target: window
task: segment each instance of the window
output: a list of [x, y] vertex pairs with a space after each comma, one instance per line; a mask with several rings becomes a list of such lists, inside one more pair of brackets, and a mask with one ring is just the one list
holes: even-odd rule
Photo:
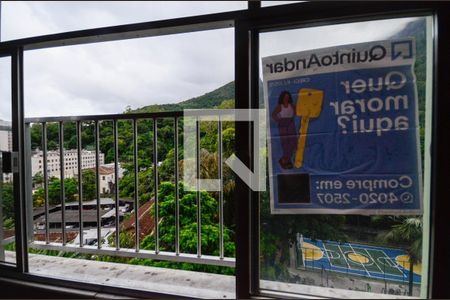
[[[428, 244], [427, 228], [422, 226], [428, 218], [430, 203], [427, 195], [423, 201], [424, 215], [395, 216], [389, 215], [309, 215], [287, 209], [285, 211], [294, 215], [278, 215], [271, 213], [270, 197], [289, 197], [280, 195], [280, 180], [271, 185], [279, 190], [263, 193], [261, 200], [261, 289], [287, 291], [287, 286], [280, 283], [288, 283], [291, 291], [304, 292], [303, 285], [322, 286], [324, 297], [331, 294], [346, 297], [348, 290], [364, 291], [369, 293], [396, 294], [425, 297], [426, 293], [421, 287], [426, 286], [428, 272], [422, 262], [428, 259], [429, 251], [421, 246]], [[387, 40], [403, 40], [414, 37], [416, 57], [413, 82], [417, 85], [418, 101], [417, 117], [420, 136], [416, 146], [412, 151], [415, 156], [421, 145], [417, 174], [429, 179], [430, 173], [423, 174], [421, 166], [430, 166], [428, 147], [424, 146], [430, 138], [430, 119], [426, 120], [425, 116], [430, 117], [432, 69], [431, 24], [431, 17], [393, 19], [268, 32], [262, 33], [260, 39], [260, 52], [262, 57], [301, 51], [307, 58], [307, 51], [342, 45], [346, 45], [356, 51], [358, 43]], [[320, 159], [307, 161], [305, 167], [312, 174], [318, 174], [337, 165], [340, 158], [339, 149], [345, 149], [344, 142], [338, 143], [337, 150], [334, 146], [332, 152], [327, 152], [327, 143], [320, 145], [318, 134], [310, 126], [312, 143], [308, 144], [322, 154]], [[295, 78], [309, 82], [302, 85], [285, 83], [284, 89], [289, 91], [300, 86], [320, 88], [319, 82], [315, 82], [314, 75]], [[327, 193], [317, 192], [317, 198], [325, 197], [323, 201], [334, 201], [332, 197], [342, 196], [340, 190]], [[270, 141], [272, 152], [276, 154], [279, 141], [275, 138]], [[279, 170], [278, 159], [271, 156], [273, 170]], [[336, 92], [327, 101], [336, 101], [341, 96]], [[292, 173], [280, 163], [282, 168], [279, 174]], [[300, 98], [295, 95], [294, 104], [302, 105]], [[365, 156], [364, 163], [369, 163], [371, 156]], [[321, 116], [326, 113], [327, 106], [323, 106]], [[411, 236], [405, 237], [401, 232], [409, 232]], [[421, 191], [424, 183], [417, 181]], [[318, 177], [309, 174], [311, 181]], [[405, 151], [401, 159], [408, 159]], [[353, 127], [354, 132], [365, 132]], [[322, 165], [313, 167], [315, 161]], [[296, 182], [295, 187], [300, 188], [300, 182]], [[378, 196], [379, 190], [370, 194]], [[357, 159], [357, 152], [350, 159]], [[370, 97], [376, 96], [377, 92], [372, 92]], [[340, 178], [351, 178], [342, 174]], [[327, 132], [320, 132], [324, 138]], [[333, 132], [333, 138], [340, 133]], [[260, 65], [261, 71], [267, 66]], [[345, 174], [351, 173], [347, 167]], [[277, 133], [276, 127], [270, 129]], [[310, 186], [319, 185], [318, 181]], [[358, 75], [363, 77], [363, 70]], [[362, 99], [364, 94], [357, 99]]]
[[[12, 108], [13, 138], [18, 140], [19, 170], [11, 184], [16, 222], [2, 218], [2, 235], [8, 222], [12, 225], [17, 245], [0, 243], [0, 270], [7, 269], [15, 279], [52, 284], [128, 296], [181, 296], [205, 298], [297, 297], [382, 298], [447, 298], [449, 273], [442, 267], [450, 264], [447, 226], [448, 210], [448, 161], [447, 135], [450, 91], [448, 86], [448, 35], [450, 7], [436, 2], [409, 3], [408, 7], [393, 3], [282, 3], [251, 4], [243, 10], [69, 33], [63, 31], [79, 28], [128, 22], [121, 18], [90, 18], [92, 22], [72, 22], [69, 27], [58, 25], [64, 13], [53, 15], [53, 28], [30, 27], [36, 32], [21, 32], [18, 36], [63, 32], [57, 35], [0, 43], [0, 60], [12, 58], [5, 68], [14, 80], [5, 86], [5, 80], [0, 80], [0, 94], [11, 87]], [[261, 106], [269, 111], [266, 128], [269, 132], [269, 147], [257, 153], [269, 161], [266, 192], [254, 192], [225, 161], [234, 153], [253, 173], [256, 169], [249, 122], [205, 121], [203, 115], [215, 114], [208, 109], [225, 109]], [[355, 45], [392, 41], [390, 50], [376, 45], [375, 50], [402, 61], [415, 58], [411, 75], [392, 73], [390, 81], [341, 80], [342, 85], [329, 83], [343, 75], [320, 71], [321, 65], [338, 69], [342, 57], [369, 66]], [[377, 216], [373, 211], [351, 210], [334, 213], [344, 201], [409, 204], [423, 196], [423, 213], [416, 210], [414, 216], [394, 215], [394, 210]], [[28, 146], [47, 150], [48, 173], [41, 189], [31, 190]], [[187, 185], [178, 188], [189, 168], [188, 148], [195, 144], [195, 179], [223, 179], [219, 191], [190, 191]], [[348, 46], [346, 56], [332, 55], [316, 56], [309, 65], [304, 57], [272, 64], [271, 85], [263, 73], [262, 59], [274, 59], [288, 53], [309, 53]], [[381, 86], [417, 86], [413, 103], [378, 90]], [[42, 14], [45, 4], [5, 3], [3, 12], [19, 7], [18, 14]], [[183, 129], [187, 122], [186, 109], [200, 108], [192, 139]], [[285, 82], [280, 73], [311, 65], [308, 81], [302, 76]], [[97, 173], [102, 163], [115, 167], [118, 174], [104, 187], [99, 182], [108, 178]], [[385, 176], [393, 173], [399, 180], [374, 181], [352, 178], [351, 184], [341, 178], [359, 175]], [[389, 139], [390, 147], [366, 137], [348, 147], [349, 133]], [[399, 131], [414, 137], [418, 150], [411, 154], [409, 144], [388, 132]], [[407, 112], [412, 128], [391, 119], [396, 109]], [[344, 117], [332, 123], [333, 127], [317, 127], [331, 111]], [[282, 89], [298, 83], [306, 83], [290, 97]], [[374, 71], [360, 67], [352, 76], [365, 76], [370, 72], [382, 72], [381, 67]], [[341, 162], [358, 159], [359, 165], [353, 168], [339, 168]], [[416, 226], [413, 239], [397, 230]], [[329, 206], [327, 211], [311, 211], [318, 202]], [[344, 188], [356, 190], [354, 198], [339, 192]], [[296, 119], [282, 129], [278, 119]], [[372, 97], [342, 98], [351, 92]], [[362, 123], [357, 110], [374, 121]], [[381, 107], [389, 107], [386, 118], [379, 116]], [[397, 193], [413, 186], [416, 194]], [[417, 107], [418, 114], [411, 117], [408, 109]], [[412, 63], [391, 65], [402, 70]], [[82, 160], [80, 171], [72, 156]], [[130, 269], [135, 274], [133, 284], [129, 282]], [[5, 174], [0, 194], [5, 195]], [[287, 147], [291, 153], [277, 157]], [[404, 156], [418, 158], [411, 164]], [[78, 272], [81, 267], [86, 271], [81, 279]], [[417, 177], [408, 177], [411, 167]], [[401, 42], [400, 52], [392, 45]], [[310, 156], [319, 157], [312, 165]], [[67, 171], [59, 170], [63, 161]], [[377, 191], [391, 188], [392, 193]], [[326, 178], [317, 183], [317, 175]], [[171, 277], [171, 282], [158, 280]], [[283, 106], [273, 110], [272, 104]]]
[[11, 83], [11, 61], [10, 57], [2, 57], [0, 60], [0, 93], [1, 97], [0, 102], [0, 242], [0, 262], [4, 262], [10, 265], [16, 265], [16, 259], [14, 255], [10, 255], [13, 250], [13, 243], [16, 232], [15, 219], [15, 206], [14, 202], [16, 190], [14, 186], [14, 179], [11, 173], [6, 173], [2, 164], [4, 159], [3, 152], [8, 152], [13, 150], [9, 141], [12, 130], [12, 109], [11, 102], [12, 96]]
[[[47, 145], [54, 143], [60, 147], [60, 124], [63, 123], [64, 151], [76, 151], [79, 142], [82, 149], [96, 149], [87, 153], [86, 162], [92, 169], [72, 177], [66, 171], [64, 183], [64, 193], [57, 193], [41, 203], [35, 202], [35, 210], [41, 209], [46, 201], [59, 206], [58, 211], [48, 213], [50, 221], [41, 232], [29, 237], [35, 241], [29, 246], [32, 251], [73, 251], [72, 246], [77, 247], [74, 256], [95, 258], [99, 255], [107, 259], [124, 263], [152, 266], [159, 266], [158, 258], [174, 271], [178, 268], [224, 275], [227, 283], [214, 279], [213, 288], [205, 288], [205, 296], [234, 297], [234, 222], [232, 214], [231, 193], [225, 194], [220, 202], [218, 193], [201, 194], [201, 210], [194, 202], [180, 208], [178, 247], [175, 236], [166, 234], [176, 227], [174, 216], [164, 209], [164, 202], [173, 202], [175, 196], [164, 195], [163, 190], [175, 184], [175, 137], [181, 150], [182, 117], [175, 119], [182, 106], [197, 108], [205, 106], [212, 109], [222, 105], [233, 105], [234, 91], [234, 32], [229, 21], [219, 28], [203, 31], [164, 35], [146, 38], [114, 41], [106, 43], [84, 44], [52, 49], [48, 48], [24, 53], [27, 66], [25, 90], [30, 94], [25, 101], [26, 115], [36, 121], [37, 126], [31, 125], [31, 132], [38, 131], [47, 122]], [[207, 157], [210, 170], [201, 176], [218, 176], [218, 148], [217, 144], [218, 124], [205, 122], [200, 129], [202, 133], [202, 156]], [[102, 162], [115, 164], [114, 124], [118, 129], [118, 161], [127, 168], [122, 180], [107, 186], [97, 180], [107, 180], [106, 176], [96, 173]], [[65, 102], [65, 105], [47, 105], [37, 98], [39, 94], [50, 92], [42, 80], [52, 81], [52, 91], [62, 96], [57, 100], [48, 95], [38, 98]], [[133, 199], [133, 209], [125, 209], [124, 215], [117, 215], [117, 201], [123, 197]], [[88, 212], [70, 208], [72, 203], [80, 199], [93, 202], [93, 210]], [[105, 193], [111, 194], [115, 209], [107, 211], [97, 208]], [[231, 132], [225, 149], [229, 152], [233, 144], [232, 125], [228, 122], [223, 129]], [[180, 201], [190, 202], [196, 194], [180, 190]], [[40, 265], [29, 264], [30, 273], [41, 276], [44, 269]], [[123, 118], [130, 109], [145, 114], [139, 117]], [[90, 282], [98, 282], [110, 274], [106, 270], [102, 276], [84, 278]], [[72, 280], [72, 272], [63, 271], [52, 275]], [[116, 57], [118, 48], [134, 54], [125, 59], [120, 55]], [[73, 119], [74, 115], [92, 115], [94, 105], [97, 116], [93, 120], [80, 116]], [[49, 234], [47, 228], [52, 228], [52, 217], [61, 224]], [[38, 100], [43, 109], [35, 115], [33, 108]], [[71, 158], [65, 157], [66, 170], [70, 170]], [[187, 233], [192, 243], [180, 242]], [[159, 211], [153, 212], [152, 206], [158, 200]], [[204, 282], [195, 273], [190, 280]], [[32, 144], [44, 143], [39, 135], [31, 135], [39, 137]], [[117, 114], [112, 118], [102, 118], [102, 114]], [[154, 107], [164, 110], [163, 114], [154, 113]], [[86, 81], [78, 82], [75, 78], [85, 78], [94, 76]], [[113, 285], [128, 287], [122, 280]], [[155, 180], [161, 189], [156, 196]], [[96, 151], [98, 145], [100, 151], [98, 165]], [[119, 189], [119, 196], [113, 188], [117, 184]], [[68, 117], [44, 118], [50, 115]], [[173, 101], [187, 104], [172, 105]], [[178, 180], [184, 177], [180, 170]], [[138, 134], [134, 138], [134, 125]], [[173, 283], [185, 285], [181, 280]], [[82, 190], [77, 184], [82, 181]], [[189, 212], [183, 211], [189, 206]], [[65, 215], [61, 222], [60, 215]]]

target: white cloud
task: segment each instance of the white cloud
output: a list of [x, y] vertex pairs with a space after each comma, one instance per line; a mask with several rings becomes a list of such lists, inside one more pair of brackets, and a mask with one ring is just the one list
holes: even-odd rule
[[261, 48], [260, 52], [262, 57], [279, 54], [305, 50], [329, 47], [341, 45], [373, 41], [385, 39], [404, 28], [405, 25], [417, 18], [400, 18], [398, 19], [393, 19], [332, 25], [280, 31], [263, 33], [260, 39]]
[[[234, 75], [234, 52], [233, 45], [234, 37], [232, 29], [219, 30], [167, 36], [29, 51], [25, 52], [25, 113], [27, 117], [87, 114], [120, 113], [129, 105], [134, 108], [157, 103], [176, 102], [203, 94], [232, 80]], [[232, 1], [212, 2], [195, 1], [187, 3], [158, 1], [154, 2], [126, 1], [109, 2], [95, 1], [65, 1], [47, 2], [43, 1], [21, 2], [3, 1], [2, 40], [90, 28], [140, 22], [228, 10], [241, 9], [246, 7], [246, 1], [236, 2]], [[8, 118], [9, 112], [1, 107], [0, 118]]]
[[79, 99], [89, 99], [96, 110], [83, 113], [84, 114], [121, 113], [127, 105], [136, 108], [151, 104], [176, 102], [200, 95], [233, 80], [234, 73], [233, 54], [233, 31], [228, 29], [213, 31], [199, 32], [173, 36], [167, 36], [76, 46], [29, 51], [25, 53], [25, 63], [27, 67], [25, 71], [26, 116], [35, 115], [35, 107], [44, 103], [48, 97], [36, 92], [46, 85], [50, 85], [59, 91], [59, 95], [64, 95], [64, 106], [48, 106], [48, 110], [40, 111], [42, 115], [73, 115], [73, 106], [77, 105]]

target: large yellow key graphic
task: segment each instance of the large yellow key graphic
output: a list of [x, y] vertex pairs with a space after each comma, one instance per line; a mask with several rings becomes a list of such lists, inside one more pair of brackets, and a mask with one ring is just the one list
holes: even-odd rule
[[295, 167], [300, 168], [303, 163], [304, 153], [309, 122], [310, 118], [317, 118], [320, 114], [322, 107], [323, 102], [324, 92], [321, 90], [306, 88], [301, 88], [298, 93], [298, 97], [296, 107], [296, 111], [297, 115], [301, 117], [301, 123], [299, 133], [299, 137], [297, 149], [295, 157]]

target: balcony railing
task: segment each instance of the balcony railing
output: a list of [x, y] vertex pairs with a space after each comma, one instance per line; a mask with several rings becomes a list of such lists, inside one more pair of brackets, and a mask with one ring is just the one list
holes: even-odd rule
[[[202, 217], [200, 202], [200, 191], [196, 192], [197, 218], [197, 249], [196, 254], [180, 252], [180, 204], [179, 189], [175, 188], [175, 251], [161, 251], [160, 247], [158, 197], [158, 136], [157, 131], [159, 119], [173, 119], [174, 127], [175, 187], [179, 187], [180, 180], [178, 163], [179, 149], [179, 123], [183, 118], [183, 112], [158, 112], [152, 113], [59, 117], [30, 118], [26, 119], [26, 137], [30, 138], [30, 124], [40, 124], [42, 128], [42, 147], [45, 226], [45, 241], [32, 240], [29, 246], [33, 248], [90, 254], [162, 260], [234, 267], [236, 259], [224, 256], [224, 222], [223, 213], [224, 209], [223, 190], [219, 191], [218, 205], [219, 209], [219, 247], [218, 256], [206, 255], [202, 253], [201, 223]], [[140, 249], [140, 235], [138, 183], [138, 120], [153, 120], [153, 178], [155, 187], [153, 201], [154, 207], [154, 227], [155, 249], [151, 250]], [[119, 196], [119, 176], [118, 125], [121, 120], [132, 121], [133, 139], [134, 198], [134, 248], [121, 248], [119, 237], [120, 229]], [[100, 123], [105, 121], [112, 122], [113, 131], [114, 163], [114, 173], [115, 247], [102, 246], [100, 188], [99, 164], [100, 144]], [[82, 138], [81, 132], [83, 122], [93, 122], [95, 130], [96, 183], [97, 219], [97, 245], [87, 245], [83, 243], [83, 209]], [[79, 244], [68, 243], [66, 232], [66, 198], [64, 186], [65, 169], [64, 160], [64, 123], [76, 123], [77, 154], [78, 162], [77, 168], [78, 184]], [[49, 184], [47, 160], [48, 151], [47, 126], [51, 123], [59, 123], [60, 184], [61, 220], [62, 239], [60, 243], [51, 241], [49, 219]], [[222, 120], [218, 117], [218, 159], [219, 179], [222, 180]], [[196, 129], [196, 173], [198, 180], [200, 177], [200, 122], [197, 116]], [[31, 164], [29, 159], [28, 172], [31, 172]], [[31, 157], [31, 149], [29, 149], [28, 157]], [[204, 113], [211, 115], [211, 111]], [[31, 182], [29, 182], [29, 189], [31, 189]]]

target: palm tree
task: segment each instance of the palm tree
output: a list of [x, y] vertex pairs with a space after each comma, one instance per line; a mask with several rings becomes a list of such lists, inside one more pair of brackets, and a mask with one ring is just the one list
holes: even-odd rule
[[382, 232], [378, 237], [378, 239], [383, 242], [392, 243], [392, 242], [397, 243], [404, 244], [409, 258], [409, 270], [410, 274], [409, 281], [409, 295], [412, 296], [413, 286], [413, 268], [415, 264], [421, 262], [422, 256], [422, 218], [419, 216], [398, 216], [389, 218], [396, 223], [390, 228], [392, 229]]

